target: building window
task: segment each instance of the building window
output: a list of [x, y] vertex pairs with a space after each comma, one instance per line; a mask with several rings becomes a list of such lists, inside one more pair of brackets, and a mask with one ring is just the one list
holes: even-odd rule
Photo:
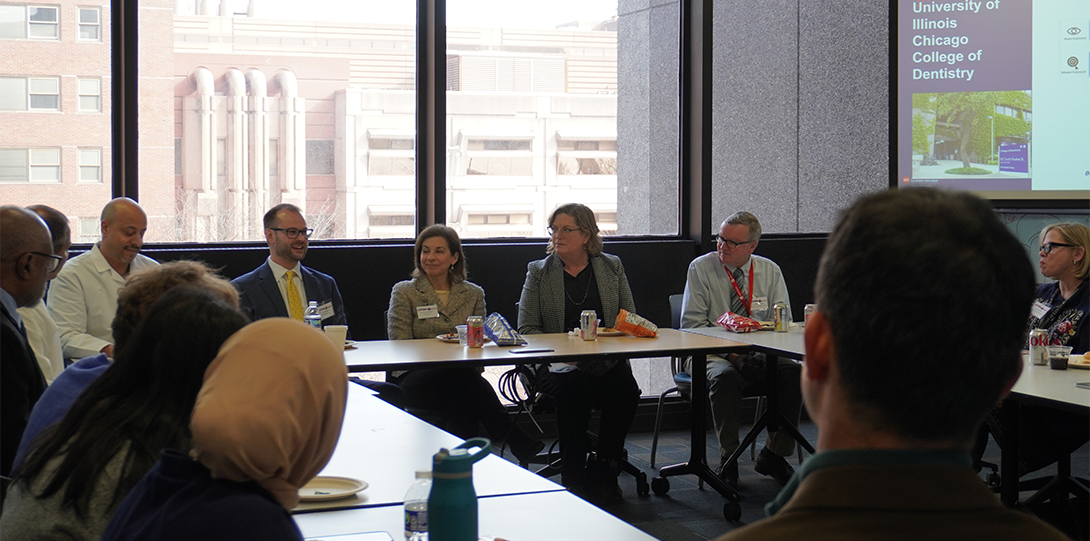
[[267, 156], [268, 160], [268, 172], [270, 185], [275, 187], [279, 185], [279, 146], [278, 139], [269, 139], [268, 152]]
[[100, 8], [78, 7], [79, 27], [79, 40], [92, 41], [101, 41], [101, 35]]
[[28, 179], [27, 149], [14, 149], [0, 148], [0, 182], [26, 182]]
[[101, 79], [93, 78], [95, 79], [79, 79], [78, 83], [79, 95], [79, 110], [85, 112], [101, 112]]
[[528, 213], [469, 213], [467, 216], [467, 225], [526, 224], [530, 224], [531, 220], [532, 214]]
[[22, 111], [27, 109], [27, 79], [15, 77], [0, 77], [0, 110], [9, 110]]
[[530, 133], [524, 136], [467, 137], [465, 149], [468, 159], [465, 175], [524, 176], [531, 176], [533, 161], [532, 149], [534, 136]]
[[216, 154], [215, 158], [216, 162], [216, 171], [219, 187], [226, 187], [227, 170], [226, 149], [226, 138], [218, 138], [216, 145]]
[[584, 136], [565, 133], [557, 133], [557, 175], [617, 175], [617, 147], [615, 135], [603, 136]]
[[28, 149], [12, 149], [0, 149], [0, 181], [7, 182], [60, 182], [60, 148]]
[[101, 149], [79, 149], [79, 182], [99, 183], [102, 181], [101, 164]]
[[29, 88], [29, 109], [34, 110], [59, 110], [60, 98], [59, 79], [55, 78], [28, 78]]
[[29, 149], [30, 165], [30, 181], [56, 182], [61, 180], [60, 175], [60, 149], [55, 148], [51, 149]]
[[0, 38], [15, 39], [26, 39], [26, 7], [21, 5], [0, 5]]
[[415, 172], [415, 133], [410, 130], [405, 131], [395, 130], [368, 130], [368, 176], [412, 176]]
[[183, 175], [182, 147], [182, 142], [181, 138], [174, 138], [174, 175]]
[[30, 38], [51, 39], [59, 39], [58, 8], [54, 7], [34, 6], [28, 6], [28, 31]]
[[330, 175], [334, 174], [334, 141], [330, 140], [306, 140], [306, 174], [311, 175]]

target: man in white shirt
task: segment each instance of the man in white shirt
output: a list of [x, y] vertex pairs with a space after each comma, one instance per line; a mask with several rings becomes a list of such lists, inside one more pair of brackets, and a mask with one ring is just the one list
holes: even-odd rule
[[[766, 258], [753, 255], [761, 234], [760, 222], [751, 212], [734, 213], [722, 223], [717, 239], [717, 250], [696, 258], [689, 266], [682, 306], [681, 328], [712, 327], [721, 316], [729, 311], [761, 321], [773, 320], [773, 306], [778, 303], [789, 303], [788, 291], [779, 265]], [[725, 358], [709, 355], [707, 370], [710, 403], [721, 452], [720, 477], [737, 488], [738, 476], [737, 462], [728, 465], [725, 460], [738, 448], [741, 404], [748, 388], [764, 384], [764, 354], [746, 355], [730, 354]], [[793, 455], [795, 443], [789, 431], [771, 432], [755, 464], [756, 472], [773, 477], [781, 485], [785, 484], [793, 473], [793, 469], [783, 457]], [[789, 359], [779, 359], [777, 375], [778, 409], [797, 427], [802, 403], [799, 385], [800, 365]]]
[[59, 329], [65, 357], [78, 359], [104, 353], [111, 357], [113, 353], [112, 321], [117, 307], [117, 292], [129, 274], [159, 264], [140, 253], [147, 228], [147, 216], [139, 205], [131, 199], [122, 197], [112, 200], [103, 209], [100, 223], [102, 238], [93, 248], [69, 261], [50, 286], [47, 303], [51, 314]]
[[336, 283], [332, 277], [301, 265], [309, 246], [309, 238], [312, 230], [307, 228], [306, 220], [297, 206], [285, 203], [275, 206], [266, 213], [263, 224], [270, 255], [264, 263], [252, 271], [231, 281], [239, 291], [241, 311], [254, 321], [270, 317], [288, 317], [301, 320], [309, 301], [316, 301], [323, 325], [347, 325], [342, 298]]
[[[45, 303], [38, 303], [32, 307], [28, 306], [21, 307], [17, 310], [23, 320], [29, 340], [47, 384], [51, 383], [64, 368], [64, 361], [59, 330], [49, 313]], [[53, 254], [61, 258], [56, 269], [48, 274], [47, 279], [52, 280], [58, 275], [67, 259], [71, 243], [70, 229], [67, 217], [57, 209], [44, 205], [32, 205], [27, 208], [40, 216], [49, 228], [52, 238]]]

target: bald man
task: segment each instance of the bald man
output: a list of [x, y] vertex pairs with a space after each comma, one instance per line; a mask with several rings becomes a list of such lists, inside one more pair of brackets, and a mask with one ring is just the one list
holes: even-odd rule
[[23, 208], [7, 205], [0, 207], [0, 303], [2, 307], [2, 332], [0, 336], [0, 432], [0, 475], [9, 476], [16, 449], [26, 426], [30, 411], [45, 389], [45, 381], [26, 336], [24, 324], [16, 309], [20, 307], [37, 305], [41, 301], [48, 275], [57, 266], [59, 259], [53, 253], [49, 229], [39, 216]]
[[136, 202], [128, 198], [118, 198], [109, 202], [102, 211], [100, 223], [102, 238], [93, 248], [69, 261], [50, 287], [47, 304], [50, 312], [60, 331], [64, 355], [68, 359], [78, 359], [103, 353], [113, 356], [113, 339], [111, 326], [117, 307], [117, 292], [131, 272], [158, 265], [154, 260], [140, 254], [147, 227], [147, 216]]

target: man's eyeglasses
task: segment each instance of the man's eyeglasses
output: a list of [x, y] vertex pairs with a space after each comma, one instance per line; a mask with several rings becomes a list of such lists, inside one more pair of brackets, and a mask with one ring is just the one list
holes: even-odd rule
[[732, 240], [723, 237], [717, 234], [715, 237], [717, 244], [724, 244], [731, 249], [735, 249], [741, 245], [748, 244], [754, 242], [753, 240], [749, 240], [741, 242], [736, 242]]
[[285, 229], [279, 228], [267, 228], [274, 231], [279, 231], [284, 232], [286, 236], [290, 239], [296, 239], [301, 233], [304, 237], [309, 238], [312, 234], [314, 229], [310, 228], [303, 230], [292, 228]]
[[47, 272], [51, 273], [57, 270], [63, 262], [64, 258], [60, 256], [52, 254], [48, 254], [34, 251], [31, 251], [30, 254], [39, 256], [51, 259], [47, 264]]
[[1067, 247], [1072, 248], [1078, 245], [1064, 243], [1050, 242], [1046, 242], [1039, 247], [1040, 251], [1046, 254], [1051, 253], [1052, 249], [1056, 247]]
[[574, 228], [566, 227], [558, 229], [550, 226], [546, 229], [550, 235], [550, 236], [554, 236], [558, 233], [562, 233], [565, 235], [569, 235], [573, 233], [581, 230], [581, 228]]

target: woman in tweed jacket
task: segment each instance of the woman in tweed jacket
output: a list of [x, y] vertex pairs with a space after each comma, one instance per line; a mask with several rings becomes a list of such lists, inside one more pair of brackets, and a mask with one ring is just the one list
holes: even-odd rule
[[[483, 288], [465, 280], [466, 264], [457, 232], [448, 226], [437, 224], [424, 229], [415, 241], [415, 268], [412, 280], [399, 282], [393, 287], [387, 317], [388, 338], [392, 340], [430, 338], [455, 331], [455, 325], [464, 324], [470, 315], [486, 316]], [[448, 430], [458, 436], [467, 439], [478, 435], [478, 425], [483, 424], [490, 438], [497, 442], [506, 441], [517, 459], [525, 464], [543, 448], [543, 443], [528, 436], [513, 424], [491, 386], [476, 369], [469, 367], [421, 369], [393, 374], [402, 389], [407, 407], [440, 411], [449, 423]]]
[[[627, 362], [596, 361], [578, 364], [555, 363], [546, 370], [539, 370], [539, 389], [554, 396], [562, 461], [562, 483], [575, 493], [595, 501], [609, 501], [621, 497], [617, 482], [618, 464], [623, 455], [625, 437], [635, 415], [640, 391]], [[582, 204], [570, 203], [558, 207], [550, 217], [549, 226], [552, 236], [547, 247], [548, 257], [529, 263], [519, 305], [518, 325], [520, 333], [526, 334], [563, 332], [579, 326], [579, 315], [584, 310], [595, 310], [605, 327], [613, 327], [620, 308], [634, 312], [634, 303], [621, 260], [615, 256], [602, 253], [602, 243], [592, 210]], [[591, 411], [595, 406], [602, 410], [596, 460], [588, 465], [587, 458], [590, 447], [587, 431]]]

